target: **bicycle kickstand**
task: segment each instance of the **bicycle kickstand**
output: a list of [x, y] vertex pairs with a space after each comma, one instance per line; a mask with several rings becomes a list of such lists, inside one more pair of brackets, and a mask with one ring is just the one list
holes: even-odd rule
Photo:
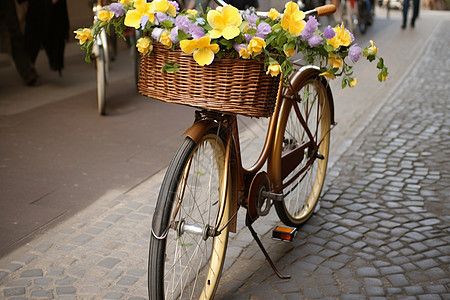
[[274, 263], [267, 252], [257, 234], [253, 228], [252, 226], [252, 222], [250, 218], [247, 213], [246, 220], [246, 225], [249, 229], [253, 237], [257, 243], [266, 258], [273, 270], [280, 279], [289, 279], [292, 277], [289, 275], [282, 275], [276, 267]]

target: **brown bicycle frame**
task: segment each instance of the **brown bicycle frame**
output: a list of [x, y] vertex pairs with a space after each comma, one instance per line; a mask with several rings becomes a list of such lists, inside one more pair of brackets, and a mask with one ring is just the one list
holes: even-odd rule
[[[281, 153], [281, 149], [275, 148], [283, 146], [274, 142], [279, 139], [278, 134], [283, 134], [284, 130], [280, 130], [280, 124], [285, 124], [291, 107], [295, 101], [299, 100], [290, 87], [288, 88], [282, 86], [282, 81], [280, 84], [275, 109], [271, 117], [264, 144], [258, 158], [254, 164], [248, 168], [244, 168], [242, 163], [238, 130], [237, 119], [236, 115], [218, 113], [206, 111], [196, 112], [196, 119], [194, 124], [183, 134], [198, 143], [205, 132], [212, 128], [217, 126], [218, 121], [228, 134], [225, 138], [226, 144], [226, 157], [225, 162], [223, 187], [227, 187], [229, 178], [228, 174], [232, 174], [233, 185], [237, 187], [234, 191], [231, 197], [232, 201], [232, 212], [237, 212], [238, 204], [248, 208], [248, 196], [250, 185], [254, 177], [261, 169], [267, 160], [267, 172], [271, 185], [272, 192], [279, 193], [305, 171], [312, 163], [312, 159], [291, 179], [282, 185], [283, 179], [294, 169], [290, 166], [297, 166], [303, 159], [304, 150], [309, 147], [314, 146], [315, 151], [318, 146], [313, 142], [313, 135], [310, 131], [298, 108], [294, 107], [296, 113], [308, 136], [310, 141], [300, 147], [289, 152], [282, 157], [276, 154]], [[319, 74], [318, 70], [314, 67], [309, 66], [301, 69], [293, 76], [301, 76], [298, 78], [294, 77], [293, 80], [303, 80], [311, 75]], [[334, 124], [333, 101], [329, 87], [327, 86], [327, 95], [330, 102], [331, 112], [331, 120]], [[236, 232], [235, 219], [229, 225], [232, 232]], [[219, 209], [219, 213], [216, 224], [220, 224], [223, 207]], [[226, 188], [221, 191], [227, 191]]]

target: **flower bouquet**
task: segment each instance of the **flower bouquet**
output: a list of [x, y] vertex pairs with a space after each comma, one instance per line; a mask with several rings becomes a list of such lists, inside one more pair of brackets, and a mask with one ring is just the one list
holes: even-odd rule
[[[321, 31], [317, 20], [313, 15], [305, 21], [305, 13], [301, 11], [295, 2], [288, 2], [282, 15], [274, 9], [269, 10], [266, 18], [261, 18], [251, 9], [241, 12], [231, 5], [214, 9], [208, 8], [204, 11], [188, 10], [180, 10], [177, 2], [165, 0], [154, 0], [148, 3], [144, 0], [122, 0], [102, 8], [97, 19], [91, 27], [79, 29], [75, 32], [83, 50], [87, 50], [86, 61], [90, 60], [95, 37], [105, 28], [108, 33], [110, 27], [114, 26], [116, 34], [123, 37], [123, 31], [129, 27], [141, 31], [136, 47], [142, 55], [140, 84], [144, 69], [153, 69], [148, 77], [161, 76], [167, 79], [163, 85], [167, 86], [172, 81], [178, 80], [186, 65], [180, 62], [180, 58], [189, 58], [189, 68], [208, 68], [228, 60], [238, 61], [231, 68], [241, 65], [258, 64], [265, 77], [272, 77], [287, 80], [294, 69], [293, 56], [298, 53], [306, 64], [314, 64], [319, 67], [321, 75], [329, 79], [342, 77], [342, 87], [354, 86], [357, 82], [353, 75], [352, 67], [363, 54], [370, 62], [378, 58], [379, 80], [384, 81], [388, 73], [382, 58], [377, 55], [377, 49], [371, 40], [370, 45], [362, 50], [354, 41], [354, 37], [344, 26], [328, 27]], [[142, 69], [142, 64], [151, 59], [146, 59], [154, 52], [164, 52], [162, 65], [146, 65]], [[251, 81], [245, 78], [239, 83], [232, 77], [232, 85], [246, 85]], [[180, 53], [176, 61], [167, 57], [172, 53]], [[274, 85], [274, 81], [265, 79], [268, 85]], [[191, 95], [187, 97], [201, 97], [205, 95]], [[240, 97], [248, 91], [233, 96]], [[186, 74], [186, 80], [193, 74]], [[226, 88], [224, 94], [231, 93]], [[241, 73], [247, 74], [245, 68]], [[226, 72], [227, 68], [218, 72]], [[174, 73], [181, 73], [174, 77]], [[204, 85], [205, 79], [200, 84]]]

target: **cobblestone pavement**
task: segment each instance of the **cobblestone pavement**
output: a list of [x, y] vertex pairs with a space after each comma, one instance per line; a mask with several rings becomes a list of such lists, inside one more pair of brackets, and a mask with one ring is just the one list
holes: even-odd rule
[[[275, 276], [245, 228], [232, 235], [227, 254], [225, 271], [217, 294], [217, 299], [311, 299], [315, 298], [344, 299], [386, 298], [411, 299], [450, 299], [450, 237], [449, 233], [450, 157], [450, 103], [449, 95], [450, 61], [447, 55], [450, 45], [449, 20], [439, 25], [413, 70], [374, 118], [330, 169], [320, 209], [301, 229], [294, 243], [274, 242], [269, 237], [270, 231], [278, 221], [273, 210], [267, 217], [257, 221], [255, 227], [281, 271], [292, 276], [291, 280], [280, 280]], [[148, 200], [156, 198], [164, 170], [150, 180], [112, 200], [98, 202], [71, 219], [51, 229], [11, 255], [0, 259], [0, 299], [147, 299], [146, 284], [147, 252], [150, 223], [155, 203]]]
[[[450, 119], [450, 100], [449, 91], [450, 61], [441, 50], [450, 47], [449, 21], [441, 24], [413, 71], [377, 114], [373, 120], [329, 171], [327, 183], [319, 211], [301, 228], [295, 241], [289, 244], [272, 241], [269, 232], [265, 234], [263, 242], [275, 260], [281, 272], [292, 276], [291, 280], [280, 280], [273, 272], [254, 243], [241, 253], [237, 263], [224, 274], [223, 284], [218, 299], [313, 299], [317, 298], [340, 299], [450, 299]], [[271, 229], [270, 223], [266, 222], [261, 234]], [[272, 222], [276, 223], [276, 217], [272, 215]]]

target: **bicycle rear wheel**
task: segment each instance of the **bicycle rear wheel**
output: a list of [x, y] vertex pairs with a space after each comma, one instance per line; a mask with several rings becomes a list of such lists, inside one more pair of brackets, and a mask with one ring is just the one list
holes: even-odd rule
[[290, 226], [300, 226], [311, 216], [317, 203], [324, 183], [329, 153], [331, 117], [331, 103], [328, 98], [328, 93], [321, 76], [315, 71], [304, 76], [300, 75], [293, 82], [292, 92], [298, 96], [291, 99], [285, 99], [281, 112], [274, 155], [281, 157], [281, 173], [282, 180], [281, 185], [286, 185], [283, 189], [284, 201], [275, 201], [275, 207], [280, 220]]
[[[174, 157], [163, 181], [153, 219], [153, 231], [150, 242], [149, 259], [149, 271], [148, 290], [150, 299], [212, 299], [216, 291], [224, 264], [229, 228], [225, 225], [230, 218], [231, 196], [230, 189], [231, 181], [227, 181], [227, 192], [224, 196], [222, 184], [225, 161], [225, 145], [222, 139], [214, 132], [208, 132], [197, 145], [190, 138], [186, 138]], [[221, 231], [219, 235], [213, 236], [209, 234], [217, 223], [221, 223], [218, 227]], [[221, 204], [224, 208], [221, 221], [217, 221]]]

